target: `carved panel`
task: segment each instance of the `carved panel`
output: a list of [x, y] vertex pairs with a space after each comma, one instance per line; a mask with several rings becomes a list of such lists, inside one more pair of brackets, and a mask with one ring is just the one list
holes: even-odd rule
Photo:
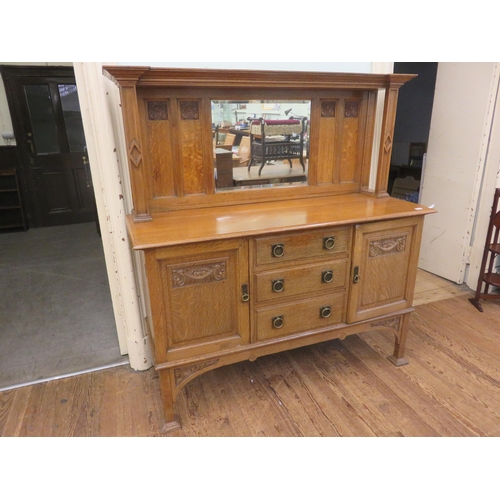
[[321, 104], [321, 117], [326, 118], [328, 118], [335, 117], [336, 109], [336, 101], [323, 101]]
[[214, 359], [202, 363], [191, 365], [186, 367], [176, 368], [174, 371], [175, 384], [177, 388], [186, 380], [197, 372], [201, 371], [208, 367], [215, 365], [219, 362], [219, 359]]
[[177, 268], [172, 270], [173, 287], [176, 288], [192, 285], [209, 283], [215, 281], [221, 281], [225, 280], [227, 276], [226, 271], [226, 261], [221, 262], [192, 266]]
[[346, 101], [345, 104], [344, 116], [347, 118], [354, 118], [358, 117], [359, 105], [359, 101]]
[[391, 318], [371, 323], [372, 328], [373, 327], [385, 327], [393, 329], [397, 331], [399, 331], [400, 326], [401, 322], [401, 317], [397, 317]]
[[198, 101], [180, 101], [180, 111], [182, 120], [199, 120], [199, 105]]
[[160, 120], [168, 120], [168, 109], [166, 101], [147, 101], [148, 113], [148, 118], [153, 121]]
[[375, 241], [370, 242], [369, 253], [369, 257], [375, 257], [383, 255], [387, 255], [391, 254], [405, 251], [406, 247], [407, 236], [396, 238], [392, 238]]

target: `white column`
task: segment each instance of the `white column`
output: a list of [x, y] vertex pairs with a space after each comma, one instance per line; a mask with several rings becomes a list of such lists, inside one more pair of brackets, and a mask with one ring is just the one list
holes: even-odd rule
[[74, 63], [74, 67], [94, 187], [105, 258], [121, 352], [128, 355], [131, 368], [144, 371], [152, 366], [152, 358], [141, 311], [141, 302], [134, 272], [134, 260], [127, 235], [125, 220], [131, 204], [127, 170], [120, 167], [127, 164], [120, 156], [124, 150], [120, 143], [124, 143], [120, 109], [118, 105], [118, 90], [115, 85], [102, 75], [102, 63]]

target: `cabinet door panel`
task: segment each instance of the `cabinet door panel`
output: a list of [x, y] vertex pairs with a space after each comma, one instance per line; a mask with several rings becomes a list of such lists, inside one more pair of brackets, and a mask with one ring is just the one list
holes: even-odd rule
[[358, 225], [355, 230], [352, 265], [351, 270], [351, 284], [348, 317], [349, 323], [368, 319], [408, 308], [412, 305], [423, 219], [421, 216], [408, 219]]
[[150, 281], [150, 293], [152, 297], [153, 315], [156, 320], [154, 328], [156, 357], [171, 360], [249, 343], [249, 316], [248, 303], [242, 301], [241, 286], [248, 283], [248, 246], [246, 240], [231, 241], [200, 245], [189, 245], [159, 250], [155, 255], [156, 280]]

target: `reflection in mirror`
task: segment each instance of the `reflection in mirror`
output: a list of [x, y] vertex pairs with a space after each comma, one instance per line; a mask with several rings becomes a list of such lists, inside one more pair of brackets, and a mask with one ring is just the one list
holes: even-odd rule
[[274, 187], [278, 185], [303, 185], [307, 183], [309, 153], [310, 101], [250, 100], [212, 100], [212, 121], [214, 152], [214, 172], [217, 190], [244, 189], [259, 187]]

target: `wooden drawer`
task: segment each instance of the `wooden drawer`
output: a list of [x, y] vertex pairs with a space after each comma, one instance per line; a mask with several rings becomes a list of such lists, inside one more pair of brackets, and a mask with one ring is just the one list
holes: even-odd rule
[[326, 293], [346, 286], [347, 274], [348, 271], [347, 260], [337, 260], [335, 261], [327, 261], [299, 267], [261, 272], [256, 274], [254, 280], [254, 287], [256, 295], [256, 302], [260, 302], [272, 300], [281, 300], [308, 294], [321, 292]]
[[333, 256], [340, 257], [347, 257], [350, 240], [350, 228], [344, 227], [336, 228], [302, 231], [254, 239], [255, 261], [256, 265], [260, 266], [272, 264], [278, 264], [295, 260], [300, 260], [323, 257], [328, 258]]
[[[344, 313], [345, 293], [330, 294], [315, 298], [263, 308], [256, 309], [255, 316], [256, 340], [259, 341], [278, 337], [291, 335], [302, 332], [306, 332], [331, 326], [344, 322]], [[325, 306], [330, 308], [329, 316], [323, 318], [324, 310]]]

